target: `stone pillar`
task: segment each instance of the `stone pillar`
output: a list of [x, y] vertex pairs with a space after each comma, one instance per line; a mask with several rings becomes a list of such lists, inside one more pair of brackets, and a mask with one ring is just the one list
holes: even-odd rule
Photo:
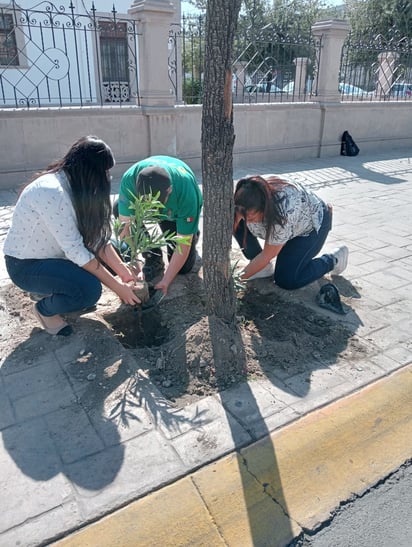
[[383, 52], [378, 55], [379, 68], [378, 71], [378, 77], [376, 86], [375, 95], [379, 97], [384, 96], [385, 98], [388, 94], [392, 85], [394, 76], [394, 72], [396, 63], [399, 58], [399, 54], [395, 52]]
[[138, 23], [139, 38], [138, 47], [138, 60], [140, 102], [142, 107], [165, 107], [172, 106], [175, 100], [168, 72], [168, 49], [169, 31], [175, 10], [173, 4], [167, 0], [135, 0], [128, 12]]
[[340, 102], [340, 94], [338, 89], [339, 81], [339, 73], [341, 58], [342, 48], [350, 27], [346, 21], [338, 20], [328, 20], [315, 23], [312, 27], [313, 36], [319, 41], [320, 47], [320, 55], [317, 79], [317, 100], [321, 102]]
[[310, 59], [305, 57], [298, 57], [300, 58], [295, 58], [293, 62], [296, 66], [293, 93], [293, 97], [300, 97], [304, 96], [306, 91], [307, 73], [308, 64], [310, 61]]

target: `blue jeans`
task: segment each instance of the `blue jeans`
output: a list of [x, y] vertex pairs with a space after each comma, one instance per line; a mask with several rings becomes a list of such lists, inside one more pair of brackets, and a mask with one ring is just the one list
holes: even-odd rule
[[101, 295], [102, 285], [96, 277], [72, 262], [64, 259], [19, 259], [6, 255], [5, 260], [7, 271], [14, 284], [25, 291], [44, 295], [43, 299], [38, 302], [37, 307], [40, 314], [47, 317], [81, 310], [95, 305]]
[[[331, 215], [325, 204], [322, 225], [317, 233], [314, 229], [308, 236], [298, 236], [288, 241], [282, 248], [276, 259], [274, 278], [275, 283], [282, 288], [292, 290], [305, 286], [319, 279], [334, 268], [335, 263], [331, 254], [324, 254], [319, 257], [314, 258], [321, 250], [331, 228]], [[241, 247], [244, 255], [247, 259], [252, 260], [261, 252], [262, 248], [258, 240], [248, 229], [245, 222], [241, 221], [234, 235], [235, 239]]]

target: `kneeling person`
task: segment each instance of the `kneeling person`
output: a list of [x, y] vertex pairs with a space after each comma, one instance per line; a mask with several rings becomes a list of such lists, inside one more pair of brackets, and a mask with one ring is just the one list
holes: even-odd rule
[[148, 194], [155, 195], [159, 194], [159, 200], [164, 206], [164, 218], [160, 221], [159, 226], [163, 233], [167, 231], [175, 233], [179, 236], [190, 236], [188, 244], [170, 245], [167, 249], [169, 263], [165, 273], [161, 249], [157, 249], [144, 253], [145, 263], [143, 270], [146, 281], [150, 281], [164, 273], [162, 278], [154, 287], [160, 289], [166, 294], [171, 283], [178, 274], [184, 274], [190, 272], [195, 264], [196, 256], [196, 251], [195, 247], [198, 239], [198, 228], [203, 199], [195, 175], [188, 165], [176, 158], [165, 156], [153, 156], [136, 163], [125, 172], [122, 178], [119, 192], [118, 209], [119, 220], [125, 225], [120, 237], [126, 237], [129, 233], [130, 217], [133, 213], [130, 207], [135, 197]]

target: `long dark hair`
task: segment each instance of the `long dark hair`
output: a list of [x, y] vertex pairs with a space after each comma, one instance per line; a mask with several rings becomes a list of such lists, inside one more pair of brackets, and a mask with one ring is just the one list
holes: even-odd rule
[[289, 183], [275, 176], [272, 176], [264, 178], [259, 175], [254, 175], [239, 179], [236, 185], [234, 197], [235, 211], [246, 223], [246, 216], [248, 211], [257, 211], [263, 214], [263, 222], [266, 232], [266, 240], [269, 240], [274, 229], [275, 225], [284, 225], [286, 221], [286, 217], [282, 204], [284, 198], [278, 194], [278, 190]]
[[49, 165], [42, 173], [54, 173], [63, 170], [68, 178], [71, 190], [71, 198], [76, 213], [77, 223], [85, 245], [97, 258], [99, 253], [111, 237], [111, 213], [110, 190], [111, 181], [109, 171], [114, 166], [115, 162], [111, 149], [105, 142], [95, 136], [86, 136], [78, 139], [70, 148], [63, 158]]

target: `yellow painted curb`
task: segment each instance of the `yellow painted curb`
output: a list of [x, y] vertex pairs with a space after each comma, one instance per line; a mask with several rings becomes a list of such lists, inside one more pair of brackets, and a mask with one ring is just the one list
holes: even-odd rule
[[226, 545], [230, 547], [267, 546], [282, 547], [299, 534], [301, 527], [312, 528], [326, 519], [335, 508], [354, 493], [361, 493], [392, 471], [412, 456], [412, 366], [408, 366], [352, 395], [311, 413], [255, 444], [205, 467], [193, 474], [110, 515], [57, 543], [60, 547], [119, 546], [208, 546]]

